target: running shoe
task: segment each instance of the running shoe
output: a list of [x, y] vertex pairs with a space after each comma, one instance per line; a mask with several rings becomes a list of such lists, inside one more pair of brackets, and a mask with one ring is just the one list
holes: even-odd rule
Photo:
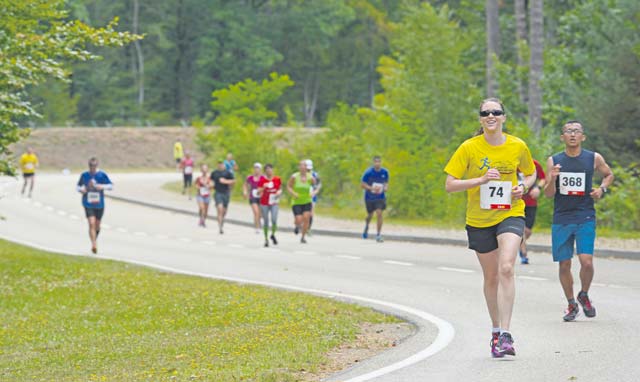
[[277, 239], [276, 239], [275, 235], [272, 234], [270, 237], [274, 245], [277, 245], [278, 243]]
[[366, 225], [363, 233], [362, 236], [363, 239], [367, 239], [368, 237], [368, 229], [369, 229], [368, 225]]
[[521, 256], [521, 264], [527, 265], [528, 263], [529, 265], [529, 258], [527, 256], [523, 256], [522, 258]]
[[379, 243], [385, 242], [384, 241], [384, 240], [381, 234], [380, 236], [379, 233], [376, 237], [376, 241]]
[[504, 357], [504, 354], [500, 353], [499, 350], [498, 346], [499, 338], [499, 334], [498, 332], [494, 332], [493, 334], [492, 332], [492, 337], [490, 343], [491, 349], [491, 353], [493, 358], [500, 358]]
[[264, 247], [269, 247], [269, 241], [267, 240], [265, 240]]
[[294, 234], [297, 234], [295, 235], [299, 234], [299, 227], [296, 225], [294, 229]]
[[307, 242], [305, 238], [303, 237], [302, 237], [300, 242], [303, 244], [306, 244]]
[[583, 311], [586, 317], [591, 318], [595, 317], [596, 315], [596, 310], [588, 296], [587, 292], [582, 291], [578, 294], [577, 298], [578, 302], [582, 305]]
[[515, 350], [513, 346], [513, 339], [509, 333], [505, 332], [499, 336], [498, 345], [497, 343], [498, 351], [503, 355], [508, 355], [515, 356], [516, 354]]
[[563, 318], [564, 322], [574, 321], [579, 314], [579, 308], [577, 303], [573, 303], [572, 305], [570, 302]]
[[96, 248], [95, 246], [91, 248], [91, 252], [94, 254], [97, 254], [97, 246]]

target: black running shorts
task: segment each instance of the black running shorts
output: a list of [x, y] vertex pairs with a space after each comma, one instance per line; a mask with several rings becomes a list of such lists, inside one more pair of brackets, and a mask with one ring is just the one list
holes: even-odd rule
[[493, 226], [480, 228], [467, 225], [466, 229], [468, 237], [469, 248], [478, 252], [479, 253], [488, 253], [498, 248], [497, 236], [506, 232], [514, 233], [522, 237], [524, 232], [525, 222], [525, 217], [509, 217], [498, 224]]

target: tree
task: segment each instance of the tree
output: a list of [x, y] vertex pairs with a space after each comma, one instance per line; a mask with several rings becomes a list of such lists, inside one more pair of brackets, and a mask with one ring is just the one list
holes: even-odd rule
[[67, 80], [70, 73], [65, 67], [65, 60], [78, 60], [85, 61], [99, 58], [86, 49], [88, 45], [101, 46], [120, 46], [142, 37], [123, 32], [116, 32], [117, 18], [103, 28], [93, 28], [77, 20], [67, 21], [68, 12], [64, 11], [64, 0], [37, 1], [33, 0], [16, 1], [10, 0], [0, 0], [0, 8], [2, 12], [0, 19], [0, 89], [0, 173], [14, 173], [8, 158], [10, 154], [9, 145], [17, 141], [28, 134], [28, 130], [19, 131], [17, 119], [38, 116], [29, 99], [28, 89], [50, 78], [61, 80]]
[[516, 22], [516, 42], [515, 46], [517, 57], [517, 63], [516, 70], [518, 95], [522, 104], [527, 104], [526, 81], [522, 73], [522, 69], [527, 66], [525, 54], [525, 50], [527, 46], [528, 35], [527, 31], [526, 6], [526, 0], [514, 0], [514, 11]]
[[497, 94], [498, 87], [494, 73], [494, 61], [499, 57], [500, 37], [500, 32], [499, 11], [498, 0], [486, 0], [486, 38], [487, 42], [486, 61], [486, 75], [487, 97], [495, 97]]
[[542, 92], [540, 84], [543, 72], [543, 47], [544, 43], [543, 26], [543, 0], [530, 0], [530, 47], [531, 51], [530, 56], [529, 82], [528, 101], [529, 123], [530, 127], [536, 135], [539, 135], [542, 127]]

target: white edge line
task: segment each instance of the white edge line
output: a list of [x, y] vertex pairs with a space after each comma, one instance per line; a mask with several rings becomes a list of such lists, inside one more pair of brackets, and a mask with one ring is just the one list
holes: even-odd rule
[[438, 270], [447, 271], [457, 272], [464, 273], [475, 273], [475, 271], [473, 270], [460, 268], [442, 267], [437, 267]]
[[340, 258], [354, 260], [359, 260], [362, 258], [358, 256], [346, 255], [337, 255], [334, 257]]
[[409, 266], [413, 266], [413, 264], [412, 263], [396, 261], [392, 260], [384, 260], [383, 263], [395, 265]]
[[436, 354], [448, 346], [455, 336], [455, 329], [449, 322], [431, 314], [420, 310], [399, 304], [360, 296], [322, 290], [268, 282], [188, 271], [143, 261], [125, 259], [101, 255], [97, 256], [91, 256], [78, 253], [61, 251], [22, 240], [15, 240], [0, 233], [0, 238], [12, 242], [55, 253], [118, 261], [139, 265], [170, 272], [212, 279], [216, 279], [240, 283], [259, 285], [281, 289], [314, 294], [330, 297], [339, 297], [349, 300], [358, 301], [390, 308], [397, 311], [401, 311], [420, 318], [433, 324], [437, 327], [438, 333], [434, 341], [425, 348], [409, 357], [384, 367], [341, 382], [365, 382], [407, 367], [422, 361]]
[[547, 281], [548, 279], [540, 277], [538, 277], [522, 275], [523, 276], [515, 276], [519, 279], [529, 280], [538, 281]]

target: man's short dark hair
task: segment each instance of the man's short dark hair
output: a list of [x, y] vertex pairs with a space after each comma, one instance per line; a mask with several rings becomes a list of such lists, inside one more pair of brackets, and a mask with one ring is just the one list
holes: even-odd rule
[[98, 159], [95, 157], [91, 157], [88, 162], [89, 167], [90, 166], [95, 163], [96, 164], [98, 163]]
[[380, 155], [376, 155], [374, 156], [373, 157], [373, 161], [380, 160], [381, 160], [381, 156]]
[[266, 170], [268, 168], [273, 168], [273, 165], [269, 163], [267, 163], [266, 165], [265, 163], [264, 169]]
[[563, 131], [566, 125], [573, 124], [579, 124], [582, 128], [584, 131], [584, 127], [581, 121], [577, 120], [570, 120], [566, 122], [565, 122], [562, 127]]

